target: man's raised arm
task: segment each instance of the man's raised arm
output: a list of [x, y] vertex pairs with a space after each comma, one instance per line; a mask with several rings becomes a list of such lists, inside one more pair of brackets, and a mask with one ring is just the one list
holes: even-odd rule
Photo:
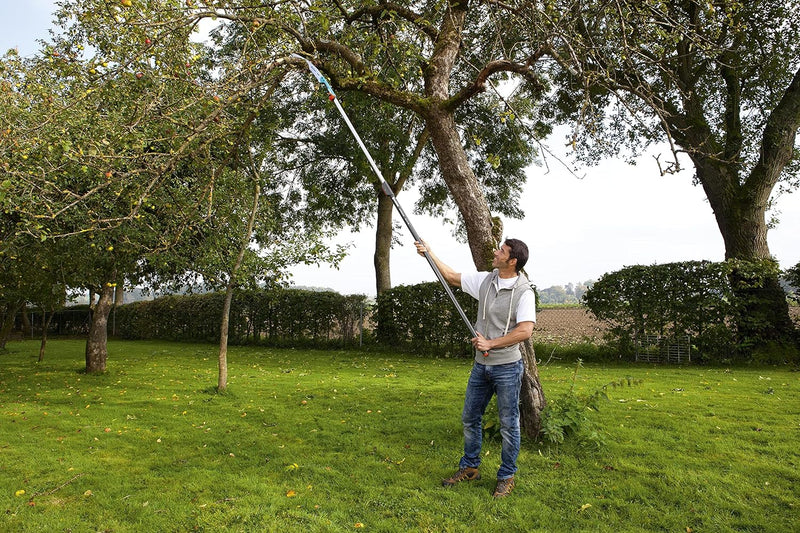
[[424, 241], [423, 242], [415, 241], [415, 245], [420, 256], [424, 256], [426, 251], [434, 262], [444, 278], [449, 284], [457, 287], [461, 287], [461, 273], [456, 272], [450, 267], [442, 262], [430, 249]]

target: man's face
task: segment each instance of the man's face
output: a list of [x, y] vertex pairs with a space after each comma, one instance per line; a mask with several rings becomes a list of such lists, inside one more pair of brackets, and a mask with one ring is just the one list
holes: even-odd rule
[[510, 253], [510, 247], [504, 243], [499, 249], [495, 250], [492, 264], [493, 268], [505, 268], [514, 265], [510, 263], [511, 259], [509, 259]]

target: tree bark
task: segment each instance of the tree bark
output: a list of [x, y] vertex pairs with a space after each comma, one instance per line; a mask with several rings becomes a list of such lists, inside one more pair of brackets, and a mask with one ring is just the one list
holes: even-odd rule
[[233, 292], [233, 283], [231, 279], [226, 287], [226, 291], [222, 314], [220, 329], [220, 339], [218, 359], [218, 380], [217, 391], [224, 392], [227, 388], [228, 367], [227, 362], [227, 350], [229, 331], [229, 318]]
[[378, 196], [378, 203], [375, 241], [374, 264], [376, 279], [376, 291], [378, 295], [391, 288], [390, 258], [393, 229], [392, 215], [394, 206], [390, 198], [379, 191]]
[[479, 270], [485, 270], [490, 266], [496, 244], [493, 238], [493, 222], [485, 196], [476, 177], [471, 168], [457, 129], [453, 114], [442, 110], [430, 113], [426, 118], [426, 124], [430, 132], [432, 143], [438, 157], [442, 176], [458, 208], [465, 226], [473, 262]]
[[520, 418], [521, 428], [525, 435], [534, 440], [538, 439], [541, 429], [541, 413], [546, 405], [546, 401], [539, 377], [535, 353], [531, 340], [529, 339], [522, 344], [525, 367], [520, 395]]
[[38, 362], [42, 362], [44, 358], [45, 350], [47, 342], [48, 334], [48, 330], [53, 318], [55, 314], [55, 309], [53, 309], [48, 313], [46, 309], [43, 309], [43, 327], [39, 354], [38, 358]]
[[488, 204], [470, 164], [458, 131], [453, 109], [450, 109], [450, 82], [454, 65], [459, 54], [462, 42], [462, 33], [469, 6], [467, 1], [448, 2], [431, 58], [424, 71], [425, 94], [429, 102], [423, 117], [438, 159], [442, 176], [461, 214], [474, 263], [478, 269], [485, 270], [491, 263], [494, 247], [492, 240], [492, 220]]
[[107, 361], [107, 334], [108, 318], [112, 308], [114, 289], [110, 283], [106, 283], [103, 287], [100, 293], [98, 301], [93, 307], [91, 324], [87, 341], [85, 355], [85, 360], [86, 366], [85, 370], [87, 374], [93, 374], [105, 372]]

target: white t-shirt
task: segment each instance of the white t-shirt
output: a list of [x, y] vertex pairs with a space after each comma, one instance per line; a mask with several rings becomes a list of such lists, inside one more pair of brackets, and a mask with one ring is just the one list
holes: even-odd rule
[[[516, 311], [516, 317], [517, 323], [529, 321], [536, 323], [536, 317], [535, 296], [532, 290], [530, 291], [525, 291], [519, 299]], [[461, 286], [462, 290], [474, 298], [479, 299], [479, 293], [480, 287], [487, 276], [491, 275], [491, 272], [472, 272], [461, 274]], [[511, 278], [498, 278], [498, 285], [500, 289], [510, 288], [518, 281], [518, 276]]]

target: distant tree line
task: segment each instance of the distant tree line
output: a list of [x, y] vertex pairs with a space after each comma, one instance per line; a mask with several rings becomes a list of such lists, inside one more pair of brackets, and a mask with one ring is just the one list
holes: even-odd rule
[[538, 289], [538, 304], [581, 304], [583, 297], [596, 281], [588, 280], [583, 282], [574, 283], [567, 283], [565, 286], [559, 285], [552, 286], [545, 289]]

